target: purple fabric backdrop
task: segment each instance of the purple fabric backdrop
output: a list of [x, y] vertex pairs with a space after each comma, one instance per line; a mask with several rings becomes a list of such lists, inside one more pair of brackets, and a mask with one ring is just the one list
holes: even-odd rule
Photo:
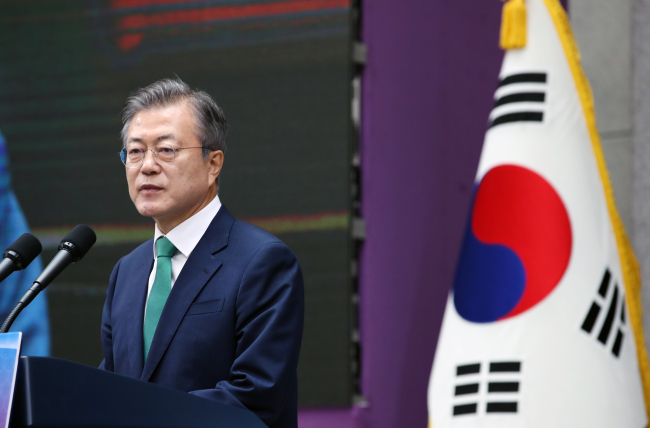
[[368, 60], [362, 80], [362, 130], [361, 134], [362, 210], [368, 234], [360, 258], [360, 316], [362, 355], [362, 391], [368, 406], [337, 409], [302, 409], [299, 418], [299, 428], [368, 428], [427, 427], [426, 393], [432, 362], [447, 295], [451, 286], [469, 205], [473, 182], [503, 54], [497, 47], [502, 1], [463, 2], [448, 0], [363, 0], [362, 11], [362, 37], [368, 48]]
[[427, 427], [426, 395], [433, 356], [447, 296], [452, 283], [477, 165], [503, 54], [498, 47], [501, 1], [469, 2], [420, 0], [390, 1], [367, 1], [363, 3], [363, 39], [368, 47], [368, 61], [362, 81], [362, 213], [367, 225], [367, 235], [360, 261], [360, 282], [362, 357], [362, 390], [370, 406], [360, 413], [358, 421], [369, 427]]

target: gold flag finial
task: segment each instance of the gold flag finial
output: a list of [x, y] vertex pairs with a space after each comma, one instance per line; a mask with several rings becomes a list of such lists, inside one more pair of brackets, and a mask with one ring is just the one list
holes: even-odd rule
[[515, 49], [519, 49], [526, 46], [527, 31], [526, 26], [526, 6], [524, 0], [509, 0], [503, 5], [500, 39], [500, 47], [505, 50]]

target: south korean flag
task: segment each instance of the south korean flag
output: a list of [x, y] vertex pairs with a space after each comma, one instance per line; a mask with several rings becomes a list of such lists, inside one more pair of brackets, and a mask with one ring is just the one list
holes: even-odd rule
[[596, 128], [591, 94], [565, 12], [557, 0], [525, 0], [510, 0], [506, 7], [516, 6], [516, 20], [505, 23], [505, 31], [519, 31], [520, 47], [507, 50], [496, 89], [494, 108], [488, 119], [483, 151], [476, 176], [474, 194], [453, 288], [449, 295], [428, 390], [429, 423], [433, 428], [454, 427], [571, 427], [645, 427], [648, 422], [644, 387], [648, 388], [648, 363], [643, 341], [638, 268], [617, 212]]

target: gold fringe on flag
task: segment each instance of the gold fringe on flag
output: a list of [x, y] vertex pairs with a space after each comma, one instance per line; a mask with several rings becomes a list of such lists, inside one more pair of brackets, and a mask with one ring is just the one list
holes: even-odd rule
[[598, 167], [603, 184], [609, 213], [612, 222], [621, 261], [622, 272], [625, 285], [630, 321], [635, 338], [639, 368], [643, 387], [647, 414], [650, 421], [650, 364], [644, 339], [641, 294], [641, 278], [638, 263], [619, 214], [615, 204], [613, 189], [607, 169], [605, 160], [596, 123], [596, 118], [593, 98], [590, 85], [582, 68], [579, 53], [567, 15], [558, 0], [544, 0], [557, 29], [571, 69], [582, 104]]
[[502, 15], [502, 19], [500, 35], [500, 47], [505, 50], [520, 49], [526, 47], [527, 35], [527, 25], [526, 6], [524, 0], [509, 0], [503, 5]]

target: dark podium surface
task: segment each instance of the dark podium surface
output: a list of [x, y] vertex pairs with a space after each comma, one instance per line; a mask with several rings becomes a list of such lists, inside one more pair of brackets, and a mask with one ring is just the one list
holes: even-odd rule
[[267, 427], [256, 415], [247, 410], [233, 407], [175, 390], [60, 359], [40, 357], [20, 357], [11, 417], [10, 427], [67, 427], [164, 428], [262, 428]]

